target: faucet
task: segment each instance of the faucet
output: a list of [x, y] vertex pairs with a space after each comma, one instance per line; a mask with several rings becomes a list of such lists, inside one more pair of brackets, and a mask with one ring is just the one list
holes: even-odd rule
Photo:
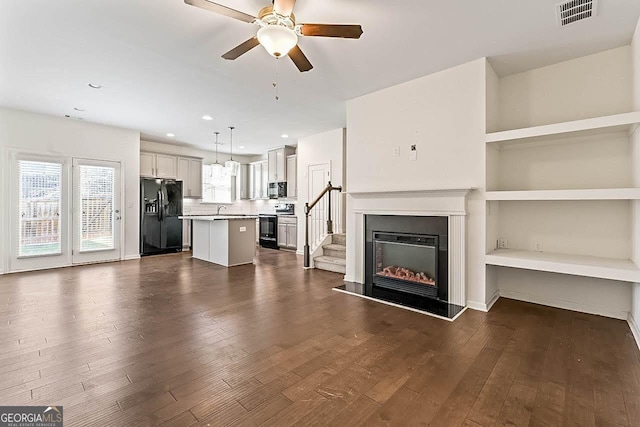
[[222, 205], [218, 205], [217, 208], [217, 215], [221, 215], [220, 214], [221, 209], [226, 209], [226, 206]]

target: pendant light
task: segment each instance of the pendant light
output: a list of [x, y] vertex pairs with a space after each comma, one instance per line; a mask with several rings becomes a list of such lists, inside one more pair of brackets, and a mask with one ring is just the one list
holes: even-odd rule
[[236, 128], [232, 126], [229, 127], [230, 131], [230, 156], [231, 154], [230, 160], [229, 160], [225, 162], [225, 166], [228, 170], [230, 175], [233, 176], [237, 176], [237, 174], [240, 164], [239, 162], [233, 160], [233, 130]]
[[220, 132], [215, 132], [216, 137], [215, 144], [215, 163], [210, 165], [211, 169], [211, 177], [216, 177], [218, 178], [222, 176], [224, 167], [223, 165], [219, 163], [218, 158], [218, 152], [219, 140], [218, 142]]

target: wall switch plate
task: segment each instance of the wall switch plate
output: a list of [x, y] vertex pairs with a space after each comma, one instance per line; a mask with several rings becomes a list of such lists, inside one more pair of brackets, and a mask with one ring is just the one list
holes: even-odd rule
[[543, 245], [541, 240], [533, 240], [533, 250], [536, 252], [543, 252]]
[[508, 244], [508, 239], [500, 238], [497, 243], [498, 243], [498, 248], [501, 249], [508, 249], [509, 245]]
[[400, 147], [394, 147], [393, 152], [393, 156], [395, 157], [399, 157], [400, 155]]
[[240, 227], [239, 230], [241, 232], [245, 232], [247, 231], [247, 227], [243, 226], [244, 227]]

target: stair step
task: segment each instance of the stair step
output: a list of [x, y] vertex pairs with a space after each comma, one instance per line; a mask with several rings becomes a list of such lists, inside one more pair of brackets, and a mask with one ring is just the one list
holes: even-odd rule
[[328, 244], [323, 246], [323, 254], [326, 256], [344, 259], [346, 259], [346, 246], [342, 245], [332, 244]]
[[334, 257], [326, 256], [319, 256], [314, 259], [317, 262], [329, 263], [334, 264], [346, 266], [346, 260], [344, 259]]
[[340, 234], [333, 234], [332, 237], [332, 243], [335, 244], [342, 245], [346, 245], [346, 234], [342, 234], [344, 233]]
[[314, 259], [314, 264], [316, 269], [320, 269], [322, 270], [345, 274], [346, 272], [346, 261], [345, 259], [328, 256], [319, 256]]

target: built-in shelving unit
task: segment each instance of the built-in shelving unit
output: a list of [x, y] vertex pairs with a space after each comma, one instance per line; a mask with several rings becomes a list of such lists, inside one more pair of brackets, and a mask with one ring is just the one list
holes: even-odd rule
[[490, 133], [486, 134], [486, 142], [489, 143], [523, 141], [534, 142], [547, 141], [555, 139], [579, 136], [592, 136], [610, 133], [623, 132], [632, 133], [640, 123], [640, 111], [586, 119], [540, 126], [505, 131]]
[[556, 201], [564, 200], [568, 201], [573, 200], [640, 200], [640, 188], [608, 188], [606, 189], [582, 189], [560, 190], [538, 190], [516, 191], [490, 191], [486, 192], [486, 200], [491, 201]]
[[503, 249], [498, 249], [487, 254], [485, 258], [486, 264], [491, 265], [557, 273], [605, 279], [629, 282], [640, 282], [640, 269], [632, 261], [628, 260], [576, 255]]
[[640, 145], [640, 111], [630, 111], [625, 52], [620, 49], [616, 74], [600, 75], [602, 64], [612, 61], [605, 54], [574, 63], [565, 63], [500, 78], [490, 69], [487, 75], [487, 109], [485, 205], [486, 221], [485, 261], [488, 305], [496, 294], [619, 318], [626, 317], [633, 283], [640, 283], [640, 269], [635, 257], [637, 216], [640, 208]]

